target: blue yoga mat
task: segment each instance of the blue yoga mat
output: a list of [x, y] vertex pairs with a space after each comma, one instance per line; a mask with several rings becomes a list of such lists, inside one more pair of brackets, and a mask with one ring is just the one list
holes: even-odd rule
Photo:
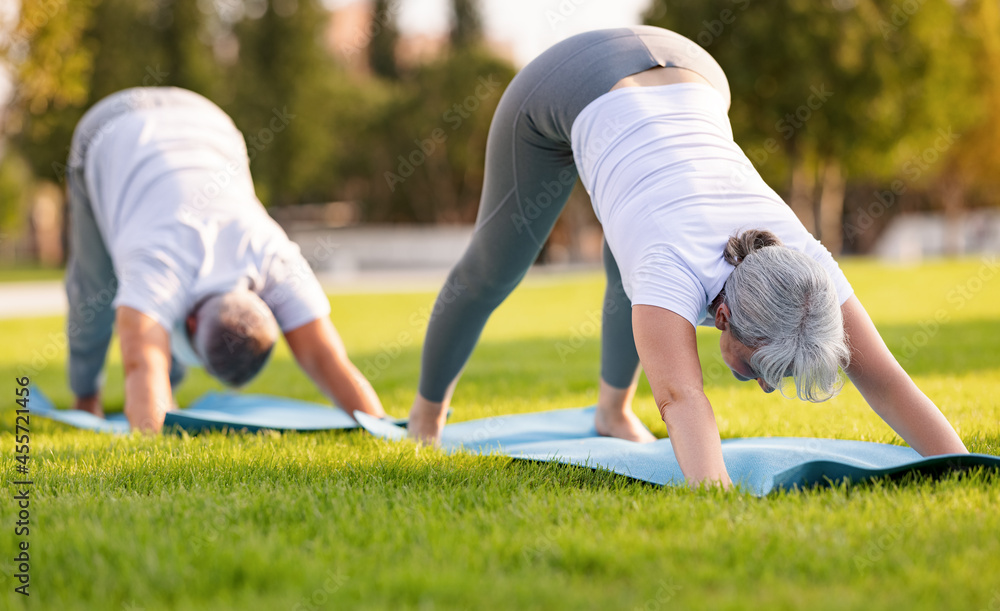
[[[480, 454], [498, 453], [518, 459], [561, 463], [608, 470], [634, 479], [659, 485], [681, 485], [685, 481], [668, 438], [645, 444], [599, 436], [594, 426], [594, 407], [496, 417], [446, 425], [442, 434], [442, 448], [450, 452], [465, 451]], [[938, 456], [925, 459], [909, 447], [859, 441], [809, 438], [745, 438], [722, 440], [723, 456], [731, 479], [757, 496], [764, 496], [774, 491], [847, 480], [855, 482], [916, 471], [930, 473], [981, 466], [1000, 470], [1000, 458], [981, 454]], [[390, 440], [403, 440], [407, 431], [391, 423], [359, 413], [358, 422], [373, 435]]]
[[[165, 428], [175, 426], [192, 433], [227, 429], [254, 432], [261, 430], [292, 431], [340, 430], [359, 428], [358, 423], [341, 409], [327, 405], [265, 395], [247, 395], [209, 392], [184, 409], [167, 411], [164, 424]], [[31, 413], [82, 429], [113, 433], [128, 433], [130, 428], [124, 413], [118, 413], [102, 418], [82, 411], [57, 409], [36, 387], [32, 387], [29, 404]], [[394, 425], [405, 425], [405, 420], [388, 420]]]

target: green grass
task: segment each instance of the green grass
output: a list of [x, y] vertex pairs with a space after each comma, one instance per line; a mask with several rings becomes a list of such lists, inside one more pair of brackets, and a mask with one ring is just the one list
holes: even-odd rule
[[[383, 443], [361, 433], [113, 437], [84, 433], [38, 419], [32, 421], [32, 595], [29, 602], [12, 593], [13, 581], [5, 577], [0, 608], [89, 609], [454, 609], [640, 608], [977, 609], [1000, 609], [1000, 477], [981, 473], [787, 493], [760, 500], [740, 493], [653, 487], [581, 468], [516, 462], [498, 457], [446, 456], [436, 451]], [[978, 286], [969, 280], [984, 269], [979, 261], [945, 262], [905, 268], [852, 260], [843, 266], [888, 342], [923, 389], [943, 409], [971, 450], [1000, 455], [1000, 274]], [[529, 281], [493, 317], [455, 395], [453, 421], [593, 403], [599, 346], [591, 315], [599, 306], [603, 282], [597, 275]], [[699, 335], [707, 387], [724, 437], [795, 435], [901, 443], [850, 387], [830, 403], [812, 405], [765, 394], [720, 369], [716, 331], [706, 330]], [[421, 339], [432, 295], [334, 296], [333, 316], [358, 366], [368, 371], [389, 412], [404, 416], [416, 387]], [[9, 396], [24, 370], [60, 404], [67, 404], [60, 318], [0, 321], [0, 377]], [[281, 348], [266, 373], [247, 390], [310, 399], [321, 398]], [[0, 555], [9, 574], [15, 546], [13, 503], [4, 499]], [[12, 478], [12, 397], [4, 401], [2, 473]], [[655, 434], [666, 434], [643, 381], [635, 410]], [[121, 371], [113, 350], [107, 385], [108, 410], [122, 408]], [[215, 386], [206, 376], [195, 373], [178, 394], [182, 405]], [[969, 298], [956, 299], [955, 287], [968, 285]]]
[[21, 282], [44, 281], [61, 280], [64, 276], [65, 270], [61, 268], [55, 268], [32, 266], [19, 266], [17, 267], [0, 267], [0, 283]]

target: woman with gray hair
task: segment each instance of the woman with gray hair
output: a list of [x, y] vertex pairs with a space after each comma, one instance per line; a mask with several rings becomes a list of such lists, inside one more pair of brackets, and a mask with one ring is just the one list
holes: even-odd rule
[[434, 307], [424, 346], [419, 391], [410, 414], [409, 434], [420, 441], [435, 442], [440, 436], [452, 391], [488, 317], [523, 277], [539, 253], [579, 174], [605, 232], [604, 262], [608, 280], [603, 309], [601, 371], [595, 426], [598, 433], [640, 442], [654, 440], [630, 409], [641, 361], [680, 465], [689, 482], [729, 485], [717, 425], [704, 389], [694, 330], [701, 323], [721, 329], [720, 349], [725, 362], [739, 380], [754, 380], [768, 393], [790, 378], [800, 399], [820, 402], [838, 393], [842, 368], [874, 410], [922, 455], [968, 451], [940, 411], [915, 385], [888, 350], [834, 259], [765, 183], [733, 139], [727, 113], [731, 96], [724, 72], [705, 50], [678, 34], [655, 27], [641, 26], [582, 33], [553, 46], [523, 69], [504, 92], [489, 131], [482, 200], [473, 239], [449, 277]]

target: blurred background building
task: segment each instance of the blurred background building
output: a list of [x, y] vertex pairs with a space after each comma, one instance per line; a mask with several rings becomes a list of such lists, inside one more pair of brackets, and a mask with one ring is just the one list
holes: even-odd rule
[[[734, 100], [730, 114], [736, 138], [756, 167], [810, 229], [836, 254], [875, 254], [899, 260], [1000, 250], [1000, 152], [1000, 3], [996, 0], [926, 0], [910, 3], [840, 0], [801, 3], [788, 0], [621, 0], [326, 0], [0, 0], [0, 266], [61, 265], [65, 257], [64, 164], [73, 128], [88, 107], [110, 93], [131, 86], [173, 85], [195, 90], [219, 104], [245, 133], [259, 199], [299, 243], [317, 269], [349, 275], [377, 269], [447, 267], [467, 244], [480, 195], [487, 130], [500, 95], [518, 68], [552, 44], [579, 31], [638, 23], [666, 26], [691, 38], [714, 55], [729, 75]], [[546, 263], [598, 262], [602, 232], [579, 185], [539, 260]]]

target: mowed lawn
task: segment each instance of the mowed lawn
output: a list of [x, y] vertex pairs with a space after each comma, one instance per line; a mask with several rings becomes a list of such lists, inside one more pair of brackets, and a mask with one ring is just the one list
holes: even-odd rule
[[[77, 431], [32, 418], [31, 600], [13, 594], [12, 561], [15, 551], [13, 487], [4, 492], [0, 549], [5, 577], [0, 609], [190, 610], [435, 609], [917, 609], [1000, 610], [1000, 476], [983, 472], [785, 493], [762, 499], [739, 493], [654, 487], [582, 468], [516, 462], [502, 457], [451, 456], [407, 444], [391, 445], [359, 433], [113, 437]], [[973, 259], [905, 267], [850, 260], [843, 266], [890, 346], [924, 391], [938, 403], [972, 451], [1000, 455], [1000, 267]], [[598, 275], [530, 278], [491, 320], [455, 394], [453, 420], [593, 404], [595, 399], [602, 278]], [[763, 394], [754, 383], [738, 383], [720, 363], [717, 331], [699, 330], [706, 385], [723, 436], [810, 436], [902, 443], [849, 385], [838, 398], [820, 405]], [[420, 344], [434, 295], [335, 296], [332, 315], [356, 363], [369, 375], [390, 414], [405, 416], [417, 384]], [[16, 478], [12, 446], [14, 378], [24, 371], [60, 405], [68, 405], [61, 318], [0, 321], [3, 450], [0, 462], [5, 481]], [[321, 399], [282, 346], [266, 372], [246, 390], [313, 400]], [[111, 412], [122, 407], [122, 377], [116, 347], [108, 369], [106, 404]], [[656, 435], [666, 435], [644, 380], [635, 407]], [[217, 385], [195, 372], [178, 393], [182, 405]]]

